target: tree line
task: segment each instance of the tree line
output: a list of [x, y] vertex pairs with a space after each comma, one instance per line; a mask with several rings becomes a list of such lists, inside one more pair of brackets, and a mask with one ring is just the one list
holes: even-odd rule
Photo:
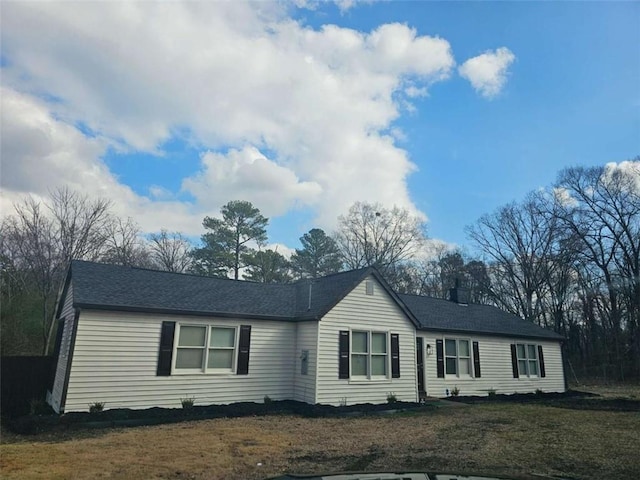
[[300, 238], [300, 246], [289, 258], [268, 245], [268, 219], [250, 202], [235, 199], [222, 207], [219, 216], [203, 218], [203, 233], [197, 246], [181, 233], [164, 230], [145, 237], [132, 219], [114, 215], [110, 200], [89, 198], [67, 189], [54, 190], [43, 203], [29, 198], [15, 205], [15, 214], [5, 217], [0, 225], [1, 346], [3, 354], [48, 353], [55, 327], [53, 311], [64, 273], [72, 258], [257, 282], [284, 283], [374, 265], [397, 292], [446, 298], [449, 290], [458, 280], [470, 289], [472, 302], [494, 305], [564, 335], [573, 375], [602, 376], [613, 379], [640, 378], [640, 158], [618, 164], [591, 168], [576, 167], [561, 171], [555, 184], [531, 193], [524, 200], [504, 205], [467, 228], [467, 234], [474, 248], [474, 255], [428, 240], [423, 219], [401, 208], [358, 202], [338, 219], [336, 231], [329, 234], [315, 227]]

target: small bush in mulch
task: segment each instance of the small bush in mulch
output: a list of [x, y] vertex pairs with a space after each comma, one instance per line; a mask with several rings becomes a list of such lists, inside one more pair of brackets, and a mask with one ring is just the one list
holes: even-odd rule
[[448, 400], [470, 404], [485, 403], [497, 403], [504, 402], [525, 404], [530, 403], [540, 404], [562, 408], [588, 410], [622, 411], [626, 412], [635, 411], [640, 411], [640, 400], [636, 400], [623, 398], [604, 398], [596, 394], [592, 393], [573, 390], [569, 390], [563, 393], [548, 393], [540, 392], [524, 394], [497, 394], [486, 396], [469, 396], [449, 397]]
[[150, 425], [202, 419], [270, 415], [299, 415], [305, 417], [332, 417], [386, 413], [421, 408], [430, 408], [423, 404], [397, 401], [390, 412], [388, 404], [362, 404], [336, 407], [328, 405], [314, 405], [291, 400], [282, 401], [272, 401], [266, 404], [249, 402], [242, 402], [226, 405], [195, 406], [186, 409], [182, 408], [169, 409], [156, 407], [142, 410], [122, 409], [113, 409], [91, 412], [73, 412], [61, 415], [33, 415], [4, 420], [6, 424], [13, 432], [21, 434], [36, 434], [60, 429], [81, 428], [97, 428]]

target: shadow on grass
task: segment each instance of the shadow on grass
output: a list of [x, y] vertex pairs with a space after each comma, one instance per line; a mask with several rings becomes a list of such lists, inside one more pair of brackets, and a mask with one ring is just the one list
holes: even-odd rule
[[615, 398], [603, 397], [597, 394], [575, 390], [570, 390], [563, 393], [538, 393], [503, 395], [456, 397], [451, 397], [447, 400], [469, 404], [503, 403], [534, 404], [570, 409], [581, 410], [614, 411], [625, 412], [631, 412], [640, 411], [640, 400], [625, 398]]

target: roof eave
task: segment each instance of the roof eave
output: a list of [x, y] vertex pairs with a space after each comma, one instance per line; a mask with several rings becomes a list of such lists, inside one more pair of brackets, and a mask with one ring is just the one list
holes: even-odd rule
[[71, 261], [67, 267], [64, 280], [59, 290], [56, 301], [56, 304], [54, 308], [54, 321], [59, 318], [61, 313], [64, 306], [63, 298], [67, 295], [69, 285], [71, 281], [72, 273], [72, 265], [73, 261]]
[[550, 332], [556, 337], [549, 335], [550, 336], [541, 335], [516, 333], [494, 332], [485, 332], [476, 330], [454, 329], [449, 328], [429, 327], [421, 326], [417, 329], [421, 331], [440, 332], [469, 335], [474, 335], [491, 336], [505, 338], [529, 338], [543, 340], [564, 342], [566, 338], [554, 332]]
[[120, 305], [114, 305], [96, 304], [79, 302], [73, 304], [77, 308], [92, 310], [111, 311], [122, 312], [145, 313], [171, 315], [183, 315], [205, 317], [216, 317], [240, 319], [270, 320], [274, 321], [295, 322], [300, 321], [294, 317], [288, 316], [282, 316], [264, 315], [244, 313], [205, 311], [183, 309], [161, 308]]

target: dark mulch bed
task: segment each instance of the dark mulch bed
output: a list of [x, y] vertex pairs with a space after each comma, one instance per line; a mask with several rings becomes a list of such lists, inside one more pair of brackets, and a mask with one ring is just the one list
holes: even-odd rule
[[488, 396], [469, 396], [449, 397], [448, 400], [469, 404], [488, 403], [497, 403], [504, 402], [525, 404], [530, 403], [542, 404], [562, 408], [585, 410], [614, 411], [629, 412], [640, 411], [640, 400], [636, 400], [624, 398], [605, 398], [593, 393], [571, 390], [564, 393], [540, 393], [518, 394], [507, 395], [503, 394], [499, 394]]
[[61, 415], [33, 415], [3, 419], [3, 423], [13, 432], [27, 435], [74, 428], [97, 428], [151, 425], [205, 419], [269, 415], [299, 415], [305, 417], [332, 417], [394, 413], [411, 409], [420, 409], [433, 408], [433, 405], [397, 401], [391, 404], [364, 404], [336, 407], [328, 405], [314, 405], [291, 400], [271, 401], [267, 404], [243, 402], [226, 405], [194, 406], [190, 408], [167, 409], [158, 407], [137, 410], [127, 409], [111, 409], [100, 412], [74, 412]]
[[[298, 415], [309, 418], [366, 415], [376, 415], [411, 410], [435, 408], [438, 402], [424, 404], [405, 402], [398, 402], [391, 404], [364, 404], [336, 407], [328, 405], [313, 405], [291, 400], [285, 400], [266, 403], [243, 402], [227, 405], [196, 406], [183, 409], [152, 408], [139, 410], [123, 409], [112, 409], [100, 412], [74, 412], [61, 415], [32, 415], [15, 418], [3, 418], [3, 424], [15, 433], [24, 434], [33, 434], [77, 428], [98, 428], [151, 425], [203, 419], [272, 415]], [[619, 411], [624, 412], [640, 411], [640, 400], [617, 398], [604, 398], [592, 393], [570, 390], [564, 393], [541, 393], [481, 396], [470, 396], [448, 397], [447, 400], [468, 404], [499, 403], [503, 402], [524, 404], [531, 403], [573, 409]]]

